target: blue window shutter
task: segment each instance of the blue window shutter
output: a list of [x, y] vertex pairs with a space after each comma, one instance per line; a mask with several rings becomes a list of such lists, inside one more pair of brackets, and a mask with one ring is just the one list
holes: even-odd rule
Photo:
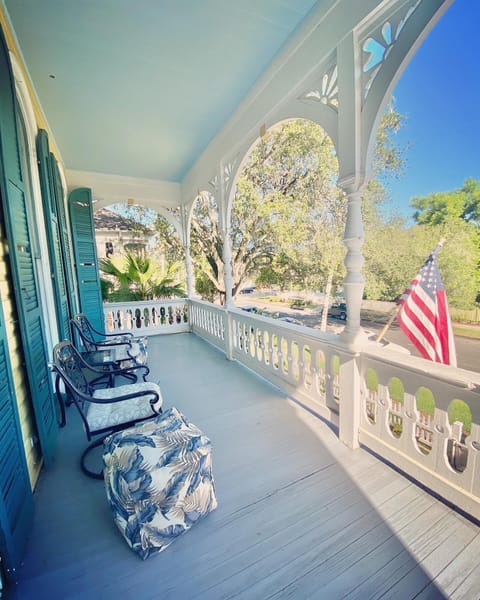
[[77, 188], [69, 194], [69, 210], [74, 252], [75, 266], [79, 293], [80, 309], [89, 319], [94, 327], [102, 331], [104, 330], [104, 315], [94, 231], [94, 225], [91, 190], [87, 188]]
[[[13, 80], [5, 40], [0, 29], [0, 139], [0, 236], [8, 243], [14, 299], [19, 318], [27, 372], [33, 404], [43, 451], [47, 462], [51, 460], [56, 434], [56, 417], [50, 386], [42, 334], [36, 302], [36, 290], [29, 280], [34, 276], [33, 265], [29, 251], [30, 243], [24, 226], [25, 220], [23, 182], [16, 126]], [[3, 307], [0, 299], [0, 534], [0, 553], [7, 570], [7, 576], [14, 581], [14, 572], [20, 565], [27, 537], [33, 519], [33, 503], [13, 383], [5, 325]], [[14, 220], [19, 222], [18, 226], [13, 224]]]
[[23, 445], [19, 417], [13, 391], [13, 380], [8, 358], [8, 351], [2, 306], [0, 301], [0, 468], [0, 554], [4, 561], [7, 571], [7, 576], [14, 580], [14, 572], [20, 565], [26, 541], [33, 519], [33, 499]]
[[53, 460], [58, 432], [57, 411], [48, 364], [41, 308], [38, 293], [37, 277], [32, 250], [30, 225], [33, 221], [28, 214], [28, 204], [26, 198], [15, 110], [14, 89], [6, 47], [0, 49], [0, 137], [0, 190], [4, 225], [9, 250], [8, 254], [11, 270], [11, 274], [28, 382], [40, 443], [45, 465], [49, 466]]

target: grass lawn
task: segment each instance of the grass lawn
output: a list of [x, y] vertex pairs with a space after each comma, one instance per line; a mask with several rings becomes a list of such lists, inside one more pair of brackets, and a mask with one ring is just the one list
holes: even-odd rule
[[480, 339], [480, 328], [472, 326], [464, 325], [454, 323], [452, 324], [454, 335], [456, 335], [476, 339]]

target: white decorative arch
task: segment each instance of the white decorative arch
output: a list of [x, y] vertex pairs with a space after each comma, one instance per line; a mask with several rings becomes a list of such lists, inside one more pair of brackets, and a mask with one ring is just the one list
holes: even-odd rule
[[358, 34], [359, 51], [361, 55], [362, 89], [362, 121], [363, 137], [361, 151], [361, 157], [364, 172], [369, 172], [375, 141], [375, 135], [382, 115], [394, 89], [414, 55], [429, 33], [454, 0], [411, 0], [405, 3], [398, 3], [389, 10], [384, 11], [359, 29]]
[[345, 262], [347, 269], [344, 285], [349, 317], [342, 340], [353, 348], [365, 342], [360, 325], [360, 309], [364, 285], [362, 273], [363, 256], [361, 251], [364, 237], [361, 209], [361, 193], [368, 180], [376, 130], [392, 90], [419, 46], [453, 0], [364, 0], [357, 2], [338, 0], [327, 5], [319, 2], [308, 18], [252, 89], [242, 103], [192, 167], [182, 183], [183, 197], [192, 197], [195, 190], [213, 188], [223, 220], [223, 232], [227, 236], [235, 182], [246, 155], [258, 138], [260, 131], [288, 118], [306, 118], [317, 123], [328, 133], [335, 145], [339, 164], [338, 184], [348, 196], [348, 209], [344, 240], [347, 251]]
[[225, 213], [228, 219], [230, 218], [236, 191], [236, 184], [245, 164], [254, 148], [260, 141], [262, 135], [279, 127], [286, 122], [294, 120], [307, 120], [312, 122], [321, 127], [330, 138], [335, 147], [335, 141], [330, 134], [331, 128], [330, 131], [323, 125], [324, 121], [319, 122], [318, 114], [313, 114], [309, 111], [298, 110], [295, 114], [288, 110], [279, 120], [272, 123], [268, 128], [262, 129], [253, 140], [249, 138], [250, 145], [244, 144], [241, 150], [235, 158], [229, 165], [228, 170], [230, 174], [224, 193], [226, 204]]

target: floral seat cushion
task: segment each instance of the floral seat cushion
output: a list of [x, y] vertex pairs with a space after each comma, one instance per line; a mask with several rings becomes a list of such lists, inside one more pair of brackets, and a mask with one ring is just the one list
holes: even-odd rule
[[93, 393], [93, 398], [111, 401], [126, 394], [141, 393], [152, 391], [158, 393], [158, 399], [152, 406], [149, 400], [157, 397], [152, 393], [150, 396], [146, 394], [136, 397], [118, 402], [100, 403], [90, 403], [86, 417], [90, 430], [94, 431], [113, 427], [130, 421], [137, 420], [149, 417], [159, 413], [163, 402], [160, 388], [157, 384], [150, 382], [141, 382], [137, 383], [108, 388], [96, 389]]
[[155, 419], [111, 435], [104, 441], [104, 476], [107, 495], [116, 524], [130, 547], [144, 559], [165, 549], [181, 534], [188, 530], [199, 518], [206, 515], [217, 507], [212, 468], [210, 440], [194, 425], [188, 422], [176, 408], [171, 408]]

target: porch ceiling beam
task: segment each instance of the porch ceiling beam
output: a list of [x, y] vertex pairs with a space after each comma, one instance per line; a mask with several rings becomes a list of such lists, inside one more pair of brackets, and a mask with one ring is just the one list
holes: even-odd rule
[[158, 210], [162, 207], [175, 209], [181, 205], [181, 187], [179, 183], [130, 177], [117, 175], [71, 170], [67, 170], [66, 174], [68, 182], [69, 192], [73, 189], [87, 185], [92, 189], [93, 198], [96, 203], [95, 209], [107, 206], [116, 203], [127, 203], [129, 199], [133, 199], [135, 203], [150, 208]]

